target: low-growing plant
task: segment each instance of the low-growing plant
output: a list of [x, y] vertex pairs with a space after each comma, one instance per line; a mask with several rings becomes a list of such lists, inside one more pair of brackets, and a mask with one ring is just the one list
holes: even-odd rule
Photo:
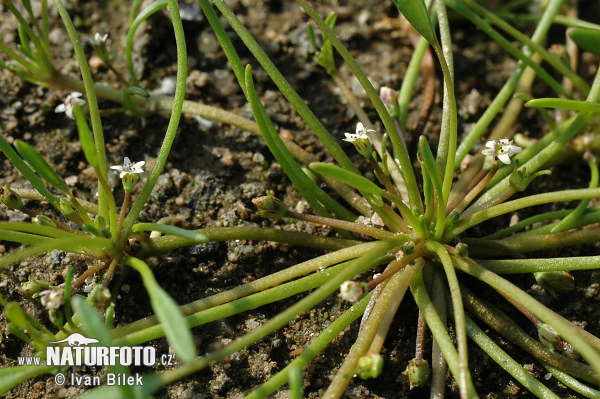
[[[71, 39], [83, 80], [67, 77], [57, 70], [51, 56], [48, 3], [41, 0], [39, 19], [28, 0], [18, 6], [11, 0], [2, 2], [19, 21], [19, 49], [0, 43], [0, 50], [11, 59], [1, 65], [34, 84], [85, 92], [85, 96], [71, 95], [57, 108], [76, 120], [82, 151], [98, 180], [98, 202], [93, 204], [76, 197], [60, 175], [31, 145], [19, 140], [12, 146], [0, 136], [0, 150], [34, 188], [3, 187], [2, 200], [7, 207], [26, 213], [31, 222], [0, 221], [0, 239], [24, 244], [22, 248], [0, 258], [0, 268], [59, 249], [89, 257], [89, 269], [77, 277], [71, 269], [60, 287], [30, 280], [21, 290], [31, 298], [40, 298], [54, 326], [46, 326], [13, 301], [0, 300], [11, 331], [44, 355], [49, 342], [58, 341], [77, 331], [95, 337], [102, 346], [135, 346], [165, 336], [181, 364], [170, 370], [145, 375], [141, 386], [103, 386], [85, 393], [86, 397], [147, 397], [158, 389], [199, 371], [266, 337], [337, 292], [352, 305], [277, 374], [246, 397], [266, 397], [288, 382], [292, 397], [303, 397], [302, 369], [355, 320], [362, 317], [358, 336], [322, 397], [340, 398], [353, 377], [375, 378], [386, 368], [381, 349], [397, 310], [409, 289], [419, 309], [415, 356], [404, 371], [412, 388], [429, 385], [432, 397], [444, 397], [448, 366], [462, 398], [477, 398], [477, 388], [469, 370], [468, 337], [536, 397], [559, 397], [496, 344], [483, 329], [491, 328], [533, 356], [567, 387], [586, 397], [598, 397], [600, 393], [587, 385], [600, 384], [600, 339], [552, 311], [502, 275], [531, 273], [550, 294], [560, 295], [574, 288], [572, 270], [597, 269], [600, 256], [529, 258], [523, 254], [598, 241], [600, 210], [589, 205], [600, 193], [597, 162], [600, 71], [589, 86], [564, 59], [546, 50], [542, 44], [554, 22], [571, 26], [570, 37], [588, 51], [597, 51], [598, 26], [558, 15], [564, 2], [550, 0], [540, 15], [515, 15], [537, 23], [531, 39], [509, 24], [516, 3], [491, 12], [471, 0], [434, 1], [429, 8], [420, 0], [392, 1], [414, 29], [415, 50], [399, 92], [385, 87], [378, 91], [334, 32], [335, 14], [324, 20], [306, 0], [297, 0], [322, 34], [319, 38], [310, 24], [307, 33], [315, 51], [315, 62], [326, 69], [358, 117], [355, 133], [346, 133], [345, 141], [352, 142], [378, 181], [368, 180], [316, 117], [223, 0], [199, 0], [200, 7], [222, 47], [253, 112], [255, 122], [216, 108], [183, 100], [188, 65], [182, 24], [176, 0], [156, 0], [140, 11], [142, 1], [134, 1], [126, 47], [129, 78], [113, 67], [105, 36], [95, 36], [96, 54], [112, 69], [125, 89], [117, 90], [94, 84], [78, 34], [61, 0], [53, 0]], [[270, 219], [300, 220], [332, 227], [336, 238], [264, 227], [230, 227], [187, 230], [164, 222], [142, 223], [137, 221], [164, 167], [183, 111], [261, 134], [278, 163], [315, 214], [294, 212], [271, 194], [253, 200], [261, 215]], [[159, 285], [145, 259], [198, 243], [239, 239], [276, 241], [326, 250], [325, 254], [227, 291], [180, 306]], [[479, 119], [458, 144], [458, 123], [452, 48], [447, 7], [469, 20], [519, 60], [510, 77]], [[98, 102], [99, 98], [122, 102], [125, 111], [133, 115], [168, 111], [170, 118], [160, 152], [138, 195], [135, 188], [145, 163], [125, 159], [122, 165], [109, 167], [119, 173], [125, 194], [121, 205], [113, 198]], [[132, 44], [136, 29], [151, 15], [166, 6], [174, 27], [177, 52], [177, 78], [174, 98], [151, 96], [141, 87], [132, 65]], [[214, 8], [213, 4], [335, 160], [323, 163], [293, 143], [279, 136], [254, 87], [252, 68], [242, 63]], [[198, 356], [190, 328], [313, 290], [258, 328], [207, 355]], [[426, 137], [406, 138], [408, 111], [419, 69], [430, 92], [416, 131], [423, 129], [434, 94], [435, 76], [430, 49], [436, 54], [444, 82], [442, 121], [435, 155]], [[568, 145], [586, 161], [591, 171], [589, 188], [520, 195], [536, 177], [550, 173], [543, 168]], [[120, 265], [135, 269], [140, 275], [156, 315], [115, 329], [113, 321], [119, 284], [114, 273]], [[576, 207], [540, 213], [481, 238], [468, 237], [464, 232], [493, 218], [536, 206], [580, 200]], [[548, 117], [548, 131], [536, 142], [515, 145], [511, 130], [525, 101]], [[540, 341], [532, 338], [512, 319], [466, 285], [470, 275], [494, 289], [534, 324]], [[340, 75], [335, 56], [339, 54], [364, 89], [386, 132], [381, 136]], [[34, 376], [64, 372], [65, 366], [23, 366], [0, 368], [0, 393]], [[532, 99], [528, 94], [536, 75], [563, 99]], [[45, 215], [27, 207], [22, 199], [46, 200], [55, 210]], [[86, 278], [103, 273], [103, 279], [85, 299], [80, 289]], [[481, 152], [476, 145], [498, 114], [503, 113]], [[427, 328], [434, 335], [430, 366], [424, 347]], [[546, 108], [562, 108], [559, 121], [552, 120]], [[522, 51], [501, 35], [498, 28], [525, 47]], [[127, 366], [111, 365], [108, 371], [129, 374]], [[550, 67], [566, 79], [561, 84], [545, 69]], [[570, 349], [581, 356], [581, 362], [564, 353]]]

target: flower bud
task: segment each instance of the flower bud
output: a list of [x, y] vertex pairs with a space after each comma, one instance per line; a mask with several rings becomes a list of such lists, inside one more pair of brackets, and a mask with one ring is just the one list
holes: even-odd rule
[[31, 221], [35, 223], [44, 226], [52, 227], [56, 228], [56, 225], [52, 219], [47, 216], [43, 215], [36, 215]]
[[70, 201], [65, 198], [60, 198], [58, 204], [57, 208], [63, 215], [67, 217], [75, 213], [75, 211], [72, 206], [70, 202]]
[[282, 201], [271, 195], [259, 197], [252, 200], [253, 204], [258, 208], [258, 215], [268, 218], [273, 219], [280, 219], [288, 216], [288, 209]]
[[408, 377], [410, 385], [410, 390], [416, 387], [423, 387], [428, 381], [430, 377], [431, 370], [427, 360], [413, 358], [410, 360], [408, 365], [406, 369], [403, 373]]
[[64, 298], [64, 291], [60, 290], [49, 290], [41, 291], [39, 295], [42, 306], [49, 310], [57, 309], [63, 304]]
[[5, 187], [0, 187], [0, 197], [2, 201], [8, 208], [17, 210], [21, 211], [25, 208], [21, 199], [11, 188], [7, 186]]
[[538, 272], [533, 274], [538, 284], [540, 285], [549, 293], [554, 297], [573, 291], [575, 289], [574, 278], [571, 274], [565, 271], [553, 271], [549, 272]]
[[546, 324], [543, 324], [538, 327], [538, 336], [541, 343], [551, 350], [561, 350], [565, 347], [565, 343], [554, 329], [550, 325]]
[[382, 86], [379, 91], [379, 95], [385, 105], [388, 112], [392, 118], [396, 119], [399, 115], [398, 95], [396, 91], [386, 86]]
[[384, 363], [383, 359], [380, 354], [369, 354], [359, 358], [357, 366], [356, 374], [362, 379], [373, 378], [377, 378], [382, 372]]
[[415, 249], [416, 245], [414, 241], [412, 240], [405, 242], [402, 247], [402, 252], [403, 250], [404, 254], [409, 255], [413, 253]]
[[18, 289], [20, 293], [28, 298], [32, 298], [42, 291], [42, 290], [50, 288], [48, 284], [41, 282], [37, 280], [31, 280], [22, 284]]
[[464, 243], [460, 242], [455, 246], [454, 256], [455, 255], [459, 257], [468, 257], [468, 245]]

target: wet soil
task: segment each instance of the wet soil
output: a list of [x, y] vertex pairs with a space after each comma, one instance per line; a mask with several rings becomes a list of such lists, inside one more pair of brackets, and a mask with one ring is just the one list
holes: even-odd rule
[[[274, 223], [257, 216], [250, 200], [271, 190], [291, 208], [309, 212], [307, 203], [295, 191], [262, 140], [251, 133], [187, 115], [183, 117], [165, 170], [138, 220], [155, 221], [167, 216], [180, 218], [179, 226], [187, 228], [234, 226], [269, 226], [324, 235], [336, 235], [328, 229], [306, 223]], [[233, 0], [228, 2], [315, 113], [351, 155], [355, 153], [350, 145], [340, 142], [344, 131], [354, 131], [355, 117], [325, 72], [311, 63], [305, 23], [309, 20], [293, 1]], [[244, 240], [192, 246], [151, 260], [155, 277], [178, 303], [184, 304], [265, 275], [322, 253], [288, 245]], [[7, 140], [21, 139], [36, 147], [67, 181], [76, 195], [92, 201], [96, 190], [92, 170], [85, 163], [74, 122], [53, 111], [67, 93], [27, 84], [6, 71], [0, 71], [0, 127]], [[334, 296], [274, 334], [224, 361], [159, 391], [156, 398], [239, 398], [278, 372], [305, 346], [349, 305]], [[388, 2], [326, 0], [317, 3], [321, 16], [335, 10], [338, 14], [337, 32], [376, 86], [399, 88], [412, 52], [407, 33], [396, 26], [397, 10]], [[502, 49], [464, 21], [458, 20], [452, 28], [461, 134], [478, 119], [516, 65]], [[250, 117], [251, 112], [215, 38], [196, 3], [187, 0], [181, 4], [189, 56], [186, 97]], [[382, 352], [385, 362], [385, 372], [376, 380], [353, 379], [345, 395], [350, 398], [428, 398], [424, 390], [409, 391], [406, 379], [401, 373], [413, 355], [417, 313], [413, 299], [407, 298], [401, 307]], [[164, 116], [129, 117], [120, 112], [118, 104], [101, 101], [109, 164], [116, 165], [126, 156], [135, 161], [144, 160], [148, 171], [156, 158], [168, 121]], [[176, 73], [174, 40], [167, 14], [160, 11], [146, 22], [135, 40], [136, 70], [146, 90], [166, 89]], [[1, 271], [0, 291], [6, 300], [17, 300], [29, 312], [50, 326], [46, 311], [38, 303], [25, 300], [16, 289], [24, 282], [34, 278], [55, 285], [63, 283], [68, 267], [75, 267], [78, 275], [91, 266], [86, 258], [55, 251]], [[268, 112], [278, 129], [323, 160], [328, 159], [321, 145], [232, 32], [227, 29], [244, 62], [255, 65], [255, 83]], [[68, 8], [84, 41], [97, 32], [110, 34], [109, 45], [117, 69], [126, 70], [122, 51], [129, 9], [119, 2], [76, 2]], [[567, 298], [553, 299], [535, 286], [531, 275], [512, 280], [570, 320], [578, 321], [593, 333], [600, 333], [598, 272], [575, 272], [577, 291]], [[294, 298], [193, 329], [199, 353], [207, 353], [254, 329], [299, 298]], [[469, 353], [474, 382], [483, 398], [530, 398], [530, 394], [474, 346]], [[350, 327], [304, 370], [305, 396], [315, 398], [325, 389], [357, 335], [357, 326]], [[153, 313], [139, 275], [125, 269], [116, 309], [115, 324], [124, 325]], [[49, 375], [22, 383], [7, 394], [7, 398], [73, 397], [85, 390], [81, 387], [58, 387]], [[577, 160], [554, 170], [557, 178], [532, 186], [531, 193], [556, 188], [587, 187], [588, 178], [585, 164]], [[64, 29], [54, 12], [50, 35], [57, 68], [68, 75], [79, 76]], [[6, 320], [0, 320], [0, 366], [14, 365], [18, 356], [34, 354], [32, 349], [9, 332]], [[516, 131], [535, 138], [544, 133], [543, 120], [531, 109], [521, 114]], [[438, 78], [434, 108], [424, 132], [434, 144], [439, 130], [442, 80]], [[532, 359], [492, 332], [491, 336], [538, 377], [546, 372]], [[27, 184], [2, 156], [0, 184], [26, 188]], [[360, 86], [343, 64], [339, 69], [372, 118], [377, 119]], [[16, 21], [2, 8], [4, 43], [15, 43], [17, 36]], [[94, 78], [107, 85], [119, 86], [112, 72], [92, 58]], [[418, 81], [408, 125], [415, 127], [422, 99], [422, 81]], [[594, 74], [599, 61], [583, 53], [579, 70], [586, 79]], [[28, 220], [24, 214], [1, 207], [0, 220]], [[595, 245], [568, 249], [568, 255], [599, 253]], [[116, 175], [110, 177], [118, 204], [124, 196]], [[449, 375], [447, 393], [450, 398], [458, 397], [456, 386]], [[152, 341], [160, 354], [170, 351], [165, 340]], [[9, 253], [19, 246], [2, 240], [0, 251]], [[509, 216], [484, 228], [491, 230], [509, 224]], [[32, 201], [27, 205], [49, 213], [49, 205]], [[564, 30], [551, 33], [551, 41], [564, 42]], [[533, 96], [552, 95], [541, 84], [537, 85]], [[562, 386], [549, 382], [564, 398], [568, 395]], [[523, 319], [514, 315], [530, 334], [536, 335]], [[102, 370], [88, 369], [79, 372], [102, 375]], [[273, 397], [286, 398], [289, 394], [283, 389]], [[91, 45], [86, 40], [86, 51], [92, 57]], [[358, 153], [352, 158], [361, 163]]]

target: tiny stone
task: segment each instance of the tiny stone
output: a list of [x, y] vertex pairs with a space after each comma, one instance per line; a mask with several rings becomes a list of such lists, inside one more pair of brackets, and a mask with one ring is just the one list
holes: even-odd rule
[[0, 245], [0, 254], [4, 254], [6, 251], [6, 249], [4, 245]]
[[28, 141], [32, 139], [32, 134], [28, 132], [26, 132], [23, 136], [23, 140]]
[[281, 137], [291, 141], [295, 140], [294, 139], [294, 134], [291, 130], [285, 129], [281, 129], [280, 132]]
[[186, 202], [184, 198], [180, 196], [178, 196], [175, 200], [176, 205], [179, 206], [184, 206]]
[[259, 164], [263, 162], [265, 160], [264, 156], [260, 153], [259, 154], [258, 152], [253, 154], [252, 159], [255, 163]]
[[65, 179], [65, 183], [69, 186], [74, 186], [76, 185], [78, 181], [78, 177], [75, 175], [73, 175], [66, 178]]
[[104, 61], [99, 57], [95, 55], [93, 55], [89, 60], [89, 64], [90, 68], [97, 70], [105, 65]]
[[220, 161], [223, 166], [227, 167], [231, 167], [235, 165], [235, 159], [233, 155], [229, 152], [226, 152], [222, 157]]
[[131, 288], [132, 287], [128, 284], [122, 284], [121, 288], [121, 292], [122, 291], [126, 293], [130, 293], [129, 292]]

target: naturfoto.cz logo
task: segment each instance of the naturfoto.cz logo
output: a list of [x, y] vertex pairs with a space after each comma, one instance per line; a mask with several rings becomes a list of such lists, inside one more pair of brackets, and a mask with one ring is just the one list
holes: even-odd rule
[[[89, 338], [79, 333], [74, 333], [61, 340], [48, 342], [46, 349], [45, 364], [40, 356], [34, 356], [20, 357], [18, 361], [19, 365], [50, 366], [114, 366], [118, 365], [127, 366], [144, 366], [151, 367], [157, 364], [164, 366], [173, 366], [175, 362], [174, 355], [164, 354], [157, 358], [155, 347], [149, 346], [95, 346], [100, 342], [94, 338]], [[65, 374], [58, 372], [54, 378], [55, 383], [60, 386], [69, 383], [74, 386], [98, 386], [102, 384], [102, 379], [98, 376], [79, 375], [71, 372], [69, 379]], [[106, 385], [129, 386], [142, 385], [142, 377], [137, 373], [130, 375], [126, 373], [114, 373], [108, 372], [103, 380]]]
[[51, 366], [114, 366], [118, 364], [124, 366], [154, 366], [157, 360], [155, 347], [149, 346], [124, 346], [120, 347], [116, 346], [107, 347], [101, 346], [89, 346], [89, 344], [94, 344], [100, 342], [92, 338], [88, 338], [79, 333], [74, 333], [62, 340], [49, 342], [48, 344], [53, 344], [68, 343], [68, 346], [46, 346], [46, 365]]

